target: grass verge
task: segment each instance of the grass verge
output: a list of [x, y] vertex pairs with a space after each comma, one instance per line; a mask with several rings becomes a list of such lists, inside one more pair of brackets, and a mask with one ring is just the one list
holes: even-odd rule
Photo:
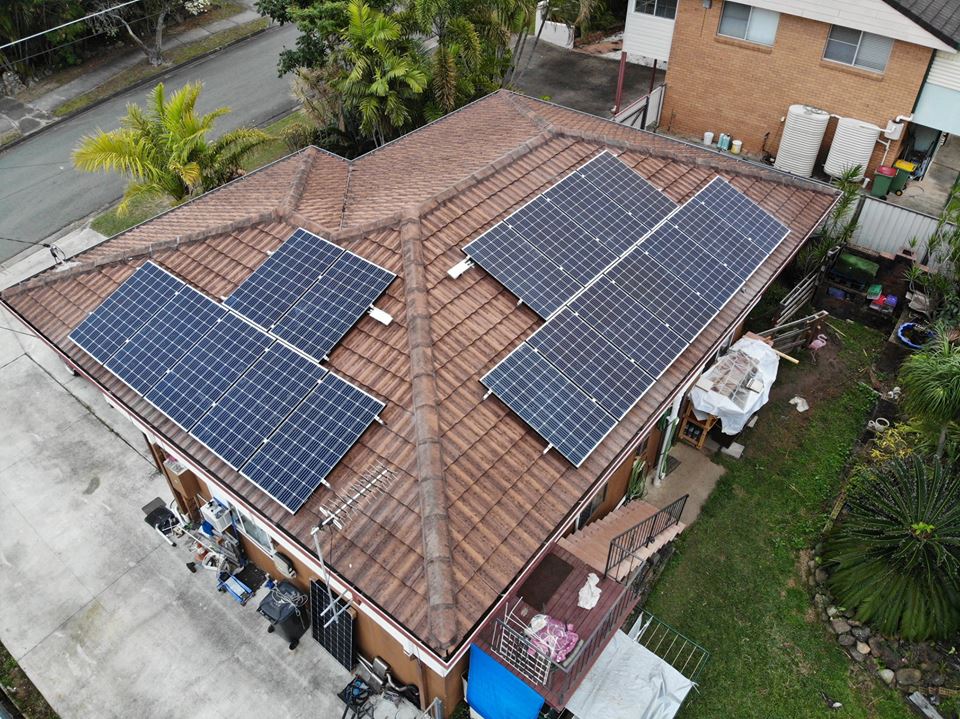
[[269, 26], [269, 19], [261, 18], [212, 34], [206, 38], [172, 49], [165, 54], [169, 64], [158, 67], [151, 66], [145, 61], [116, 75], [94, 89], [70, 99], [55, 108], [52, 114], [62, 117], [75, 113], [101, 100], [147, 79], [169, 72], [171, 65], [180, 65], [195, 58], [265, 29]]
[[302, 111], [298, 110], [262, 128], [266, 132], [274, 137], [275, 139], [254, 150], [246, 159], [243, 164], [245, 170], [249, 172], [254, 170], [289, 154], [291, 151], [281, 136], [283, 130], [295, 122], [304, 121], [304, 115]]
[[[703, 676], [700, 695], [694, 692], [681, 717], [701, 719], [804, 719], [828, 714], [851, 719], [906, 719], [912, 715], [897, 693], [881, 685], [851, 663], [816, 614], [801, 572], [841, 482], [848, 455], [862, 429], [874, 400], [871, 391], [857, 382], [884, 341], [877, 332], [847, 323], [833, 366], [781, 367], [777, 397], [762, 412], [760, 422], [747, 438], [747, 451], [741, 461], [722, 459], [727, 470], [694, 526], [687, 530], [646, 608], [708, 648], [713, 656]], [[811, 400], [812, 410], [800, 415], [786, 400], [797, 392]], [[834, 713], [827, 709], [822, 694], [842, 703], [842, 709]]]
[[5, 692], [22, 714], [29, 719], [57, 719], [57, 715], [4, 646], [0, 643], [0, 691]]
[[0, 135], [0, 147], [13, 142], [21, 137], [21, 133], [17, 129], [12, 129]]

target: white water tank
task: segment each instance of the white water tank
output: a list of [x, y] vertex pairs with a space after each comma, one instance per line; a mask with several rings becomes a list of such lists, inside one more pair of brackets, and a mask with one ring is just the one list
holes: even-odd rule
[[872, 124], [852, 118], [839, 118], [836, 130], [823, 170], [832, 177], [838, 177], [850, 168], [859, 164], [864, 172], [883, 129]]
[[813, 172], [816, 160], [830, 117], [828, 112], [807, 105], [793, 104], [788, 110], [780, 143], [774, 165], [777, 169], [809, 178]]

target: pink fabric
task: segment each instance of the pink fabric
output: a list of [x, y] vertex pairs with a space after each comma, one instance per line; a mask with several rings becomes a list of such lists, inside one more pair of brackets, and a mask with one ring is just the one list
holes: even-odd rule
[[564, 623], [552, 617], [547, 617], [547, 622], [545, 626], [531, 635], [531, 653], [535, 650], [549, 656], [551, 660], [560, 663], [564, 661], [577, 644], [580, 636], [575, 632], [572, 624], [563, 625]]

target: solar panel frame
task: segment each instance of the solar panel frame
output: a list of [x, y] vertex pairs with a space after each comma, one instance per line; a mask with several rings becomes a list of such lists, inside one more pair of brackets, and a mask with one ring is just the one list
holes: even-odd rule
[[[122, 347], [126, 340], [138, 332], [175, 294], [186, 286], [184, 282], [152, 261], [147, 261], [99, 304], [69, 335], [70, 339], [100, 364], [106, 364]], [[117, 331], [118, 327], [124, 328], [122, 332]]]
[[[617, 424], [617, 420], [567, 378], [555, 367], [526, 343], [522, 343], [483, 377], [481, 382], [527, 424], [575, 466], [579, 467], [596, 447]], [[537, 384], [521, 385], [524, 378], [536, 378]]]
[[575, 171], [544, 192], [543, 196], [547, 198], [587, 231], [590, 235], [598, 238], [611, 249], [616, 256], [623, 254], [646, 234], [649, 228], [597, 187], [593, 186], [584, 175]]
[[297, 511], [326, 479], [383, 410], [384, 403], [338, 376], [328, 372], [313, 391], [296, 407], [240, 469], [241, 475], [263, 490], [292, 514]]
[[618, 158], [604, 150], [591, 161], [578, 168], [577, 173], [590, 180], [616, 203], [632, 214], [634, 218], [649, 231], [679, 206], [674, 201]]
[[711, 209], [695, 198], [677, 211], [667, 222], [700, 246], [704, 251], [717, 258], [720, 263], [743, 281], [753, 274], [763, 261], [769, 256], [768, 252], [747, 238], [747, 236], [721, 220]]
[[272, 333], [315, 357], [325, 358], [392, 283], [397, 275], [351, 252], [346, 252], [332, 264], [323, 277], [305, 292], [273, 328]]
[[[330, 605], [330, 597], [325, 586], [318, 580], [311, 580], [310, 587], [311, 614], [313, 619], [311, 629], [312, 637], [340, 664], [351, 672], [357, 664], [358, 644], [355, 629], [356, 618], [350, 610], [342, 611], [333, 620], [333, 614], [329, 616], [325, 613]], [[334, 595], [334, 612], [344, 609], [341, 599]]]
[[592, 236], [545, 196], [541, 195], [504, 220], [504, 224], [556, 264], [582, 286], [603, 271], [618, 256], [597, 238]]
[[252, 365], [242, 377], [221, 396], [213, 407], [194, 424], [189, 433], [233, 469], [239, 470], [291, 413], [317, 386], [328, 371], [317, 363], [277, 341]]
[[499, 223], [464, 247], [464, 252], [520, 300], [543, 318], [547, 318], [583, 286], [542, 253], [506, 225]]
[[127, 340], [123, 346], [104, 366], [138, 393], [145, 396], [164, 375], [166, 371], [180, 360], [213, 326], [218, 319], [228, 313], [228, 310], [188, 285], [182, 289], [134, 335]]
[[346, 251], [342, 248], [300, 227], [224, 300], [224, 304], [257, 324], [270, 329], [297, 301]]
[[[716, 176], [695, 196], [717, 215], [719, 220], [745, 235], [770, 255], [789, 233], [790, 229], [722, 177]], [[759, 229], [755, 232], [746, 232], [736, 223], [744, 218], [752, 220], [754, 226]], [[733, 212], [724, 212], [724, 206], [730, 207]], [[731, 214], [736, 220], [730, 219]]]
[[571, 310], [566, 308], [553, 317], [526, 341], [530, 345], [615, 418], [621, 419], [655, 380], [645, 372], [630, 358]]
[[212, 406], [214, 402], [233, 386], [275, 340], [260, 328], [232, 313], [226, 313], [153, 387], [144, 397], [187, 432]]

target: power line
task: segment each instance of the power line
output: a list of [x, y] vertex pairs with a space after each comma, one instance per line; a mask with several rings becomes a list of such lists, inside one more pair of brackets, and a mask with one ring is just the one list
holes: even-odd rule
[[141, 0], [127, 0], [127, 2], [93, 13], [78, 19], [67, 22], [57, 26], [8, 43], [4, 45], [0, 46], [0, 51], [27, 41], [84, 21], [116, 10], [136, 3], [141, 2]]

